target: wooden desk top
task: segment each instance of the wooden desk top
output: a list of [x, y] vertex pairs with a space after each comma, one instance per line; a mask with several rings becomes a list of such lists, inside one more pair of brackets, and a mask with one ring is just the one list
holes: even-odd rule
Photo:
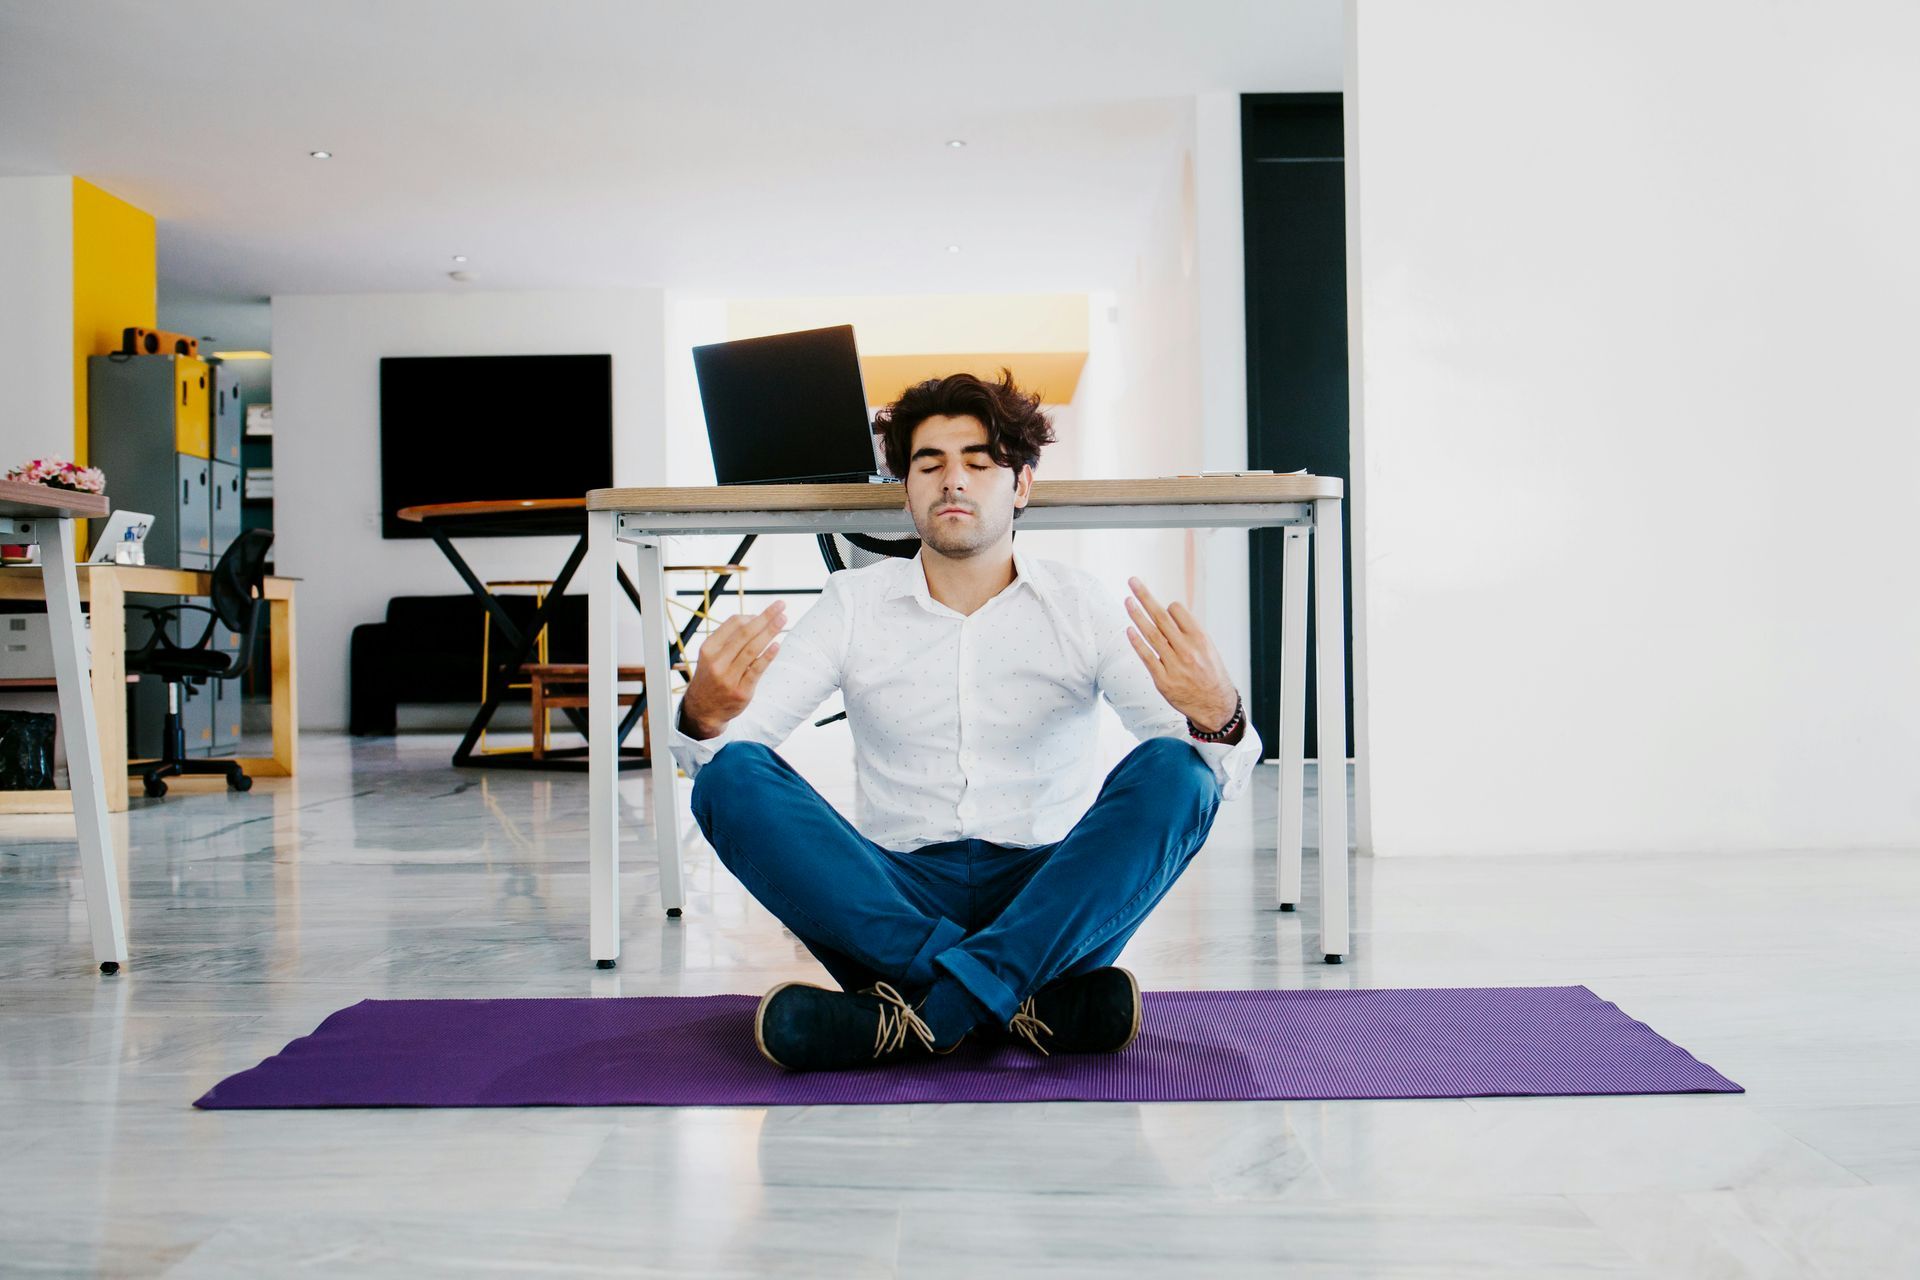
[[50, 486], [0, 479], [0, 516], [16, 518], [101, 518], [107, 516], [111, 508], [110, 500], [104, 496], [54, 488]]
[[513, 515], [523, 513], [585, 512], [586, 504], [584, 498], [555, 498], [548, 499], [496, 500], [415, 505], [399, 509], [395, 514], [401, 519], [414, 523], [470, 517]]
[[[124, 591], [168, 595], [207, 596], [211, 589], [211, 571], [145, 566], [79, 563], [76, 568], [82, 599], [91, 599], [91, 581], [96, 574], [109, 577]], [[0, 566], [0, 599], [43, 599], [40, 566]], [[297, 578], [269, 576], [263, 580], [263, 598], [270, 600], [289, 600], [293, 598]]]
[[[1126, 506], [1204, 503], [1284, 503], [1343, 497], [1343, 483], [1339, 478], [1304, 475], [1192, 477], [1071, 481], [1035, 481], [1028, 506]], [[608, 488], [588, 492], [584, 507], [590, 511], [685, 513], [717, 511], [894, 510], [902, 506], [902, 488], [897, 483], [746, 485], [698, 487]]]

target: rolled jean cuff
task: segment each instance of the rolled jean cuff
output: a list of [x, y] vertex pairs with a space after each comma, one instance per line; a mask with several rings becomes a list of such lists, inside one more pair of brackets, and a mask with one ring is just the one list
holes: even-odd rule
[[955, 947], [939, 953], [934, 963], [962, 985], [975, 1000], [992, 1013], [1002, 1028], [1009, 1024], [1020, 1008], [1020, 1000], [1014, 992], [969, 953]]
[[930, 987], [939, 977], [933, 966], [934, 957], [952, 948], [966, 937], [964, 928], [942, 917], [936, 917], [934, 926], [928, 938], [910, 961], [904, 976], [907, 985], [914, 988]]

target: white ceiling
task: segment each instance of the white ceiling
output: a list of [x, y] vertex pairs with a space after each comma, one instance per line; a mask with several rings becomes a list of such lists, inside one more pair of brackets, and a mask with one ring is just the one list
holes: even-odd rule
[[248, 4], [199, 0], [0, 0], [0, 175], [78, 173], [157, 215], [162, 276], [213, 296], [450, 288], [451, 254], [466, 253], [483, 289], [667, 286], [712, 294], [1075, 291], [1117, 286], [1130, 274], [1152, 197], [1172, 172], [1194, 92], [1338, 90], [1341, 70], [1340, 0], [968, 0], [967, 4], [814, 0], [693, 4], [604, 0], [278, 0]]

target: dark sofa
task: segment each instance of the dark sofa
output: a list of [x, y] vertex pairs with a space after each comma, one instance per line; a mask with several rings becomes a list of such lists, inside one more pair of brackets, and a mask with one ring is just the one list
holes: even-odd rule
[[[393, 735], [397, 728], [397, 708], [400, 703], [466, 703], [477, 709], [480, 703], [484, 605], [470, 594], [395, 598], [389, 600], [384, 621], [355, 626], [350, 641], [350, 733], [357, 735]], [[567, 595], [556, 604], [549, 628], [548, 662], [582, 662], [586, 661], [587, 601], [585, 595]], [[537, 606], [531, 594], [502, 594], [496, 597], [523, 633]], [[509, 655], [499, 627], [492, 628], [491, 659], [498, 664]], [[507, 700], [526, 703], [526, 690], [511, 690]]]

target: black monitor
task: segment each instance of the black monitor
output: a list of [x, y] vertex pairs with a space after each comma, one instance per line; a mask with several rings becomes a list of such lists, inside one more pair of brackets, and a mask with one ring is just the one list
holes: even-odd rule
[[852, 326], [845, 325], [694, 347], [692, 352], [713, 456], [716, 481], [721, 485], [814, 482], [863, 482], [879, 470]]
[[581, 498], [588, 490], [613, 486], [612, 356], [606, 354], [382, 358], [380, 364], [382, 530], [386, 539], [429, 536], [423, 526], [397, 518], [400, 508], [431, 503], [544, 498]]

